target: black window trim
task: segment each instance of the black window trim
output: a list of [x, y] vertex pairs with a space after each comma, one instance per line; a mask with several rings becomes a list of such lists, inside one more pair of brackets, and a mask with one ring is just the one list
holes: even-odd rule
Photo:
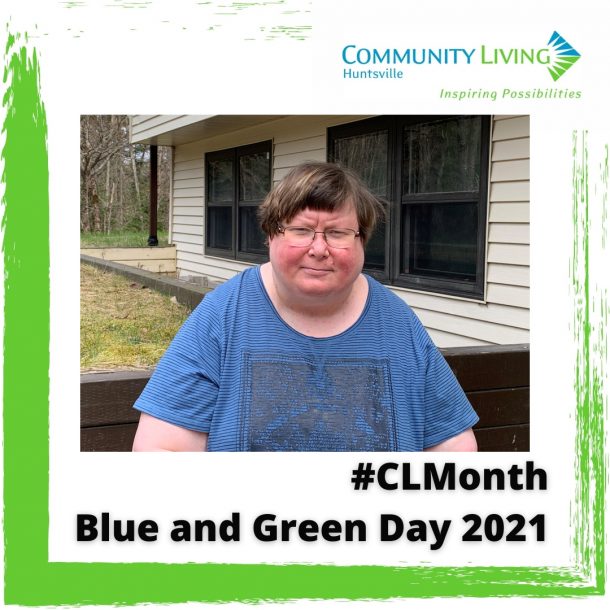
[[[455, 296], [484, 301], [487, 225], [489, 179], [489, 169], [491, 145], [491, 115], [384, 115], [329, 127], [327, 131], [327, 157], [329, 161], [334, 160], [334, 141], [339, 138], [361, 135], [372, 132], [388, 130], [388, 179], [389, 193], [386, 210], [389, 229], [385, 241], [385, 267], [383, 271], [365, 267], [365, 272], [384, 284], [431, 293]], [[473, 116], [481, 116], [480, 188], [476, 201], [478, 205], [477, 257], [475, 281], [426, 277], [400, 272], [404, 255], [405, 242], [401, 239], [403, 232], [403, 206], [415, 203], [467, 202], [476, 200], [469, 194], [447, 193], [438, 198], [427, 194], [410, 195], [408, 203], [403, 202], [401, 190], [402, 136], [404, 126], [438, 120]]]
[[[268, 261], [268, 254], [260, 254], [239, 250], [239, 210], [243, 207], [259, 206], [262, 201], [249, 201], [239, 202], [239, 169], [237, 160], [241, 155], [262, 152], [268, 153], [269, 163], [269, 189], [271, 189], [273, 181], [273, 143], [272, 139], [245, 145], [207, 152], [204, 155], [205, 184], [204, 227], [203, 235], [204, 245], [204, 255], [209, 256], [249, 263], [263, 263]], [[208, 246], [209, 191], [210, 187], [208, 165], [210, 161], [229, 158], [233, 161], [234, 181], [233, 201], [224, 203], [214, 203], [214, 207], [231, 207], [231, 212], [232, 229], [231, 238], [232, 249], [215, 248]]]

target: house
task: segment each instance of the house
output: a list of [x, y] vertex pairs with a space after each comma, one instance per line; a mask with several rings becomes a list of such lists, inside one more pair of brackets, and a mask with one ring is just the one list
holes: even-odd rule
[[[203, 277], [221, 283], [249, 266], [266, 260], [266, 247], [256, 221], [256, 210], [272, 184], [280, 180], [292, 167], [306, 160], [334, 160], [351, 167], [387, 205], [386, 221], [367, 246], [366, 270], [411, 305], [442, 352], [481, 419], [475, 428], [479, 451], [529, 451], [529, 116], [229, 116], [225, 115], [199, 116], [138, 115], [130, 117], [131, 142], [173, 147], [170, 223], [170, 242], [175, 245], [179, 278]], [[81, 451], [129, 451], [139, 415], [130, 408], [151, 372], [88, 375], [81, 383]], [[114, 409], [106, 409], [109, 395]]]
[[256, 210], [269, 188], [297, 164], [307, 160], [335, 160], [354, 169], [387, 204], [387, 220], [368, 244], [365, 269], [410, 304], [439, 348], [518, 344], [529, 343], [529, 116], [358, 116], [220, 115], [198, 116], [134, 115], [130, 122], [131, 142], [174, 147], [170, 218], [170, 241], [176, 247], [178, 277], [201, 276], [221, 283], [249, 266], [266, 260], [266, 247], [256, 221]]

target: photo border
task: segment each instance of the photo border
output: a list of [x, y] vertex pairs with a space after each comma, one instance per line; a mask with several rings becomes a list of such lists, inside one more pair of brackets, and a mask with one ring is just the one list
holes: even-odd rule
[[175, 603], [183, 602], [278, 601], [302, 599], [365, 600], [399, 598], [520, 596], [537, 597], [578, 597], [605, 593], [605, 434], [603, 381], [606, 352], [604, 329], [592, 327], [592, 311], [608, 311], [605, 294], [597, 292], [589, 275], [589, 231], [593, 198], [600, 202], [603, 216], [608, 192], [608, 144], [605, 145], [605, 171], [602, 166], [602, 189], [589, 187], [588, 132], [574, 132], [571, 152], [573, 161], [573, 207], [574, 239], [570, 282], [574, 295], [574, 333], [578, 351], [575, 374], [576, 411], [575, 475], [578, 489], [573, 504], [573, 565], [562, 567], [405, 567], [304, 565], [52, 563], [48, 561], [49, 493], [49, 391], [50, 291], [49, 182], [46, 112], [40, 90], [40, 70], [36, 49], [29, 47], [26, 35], [9, 35], [5, 49], [4, 146], [2, 153], [4, 193], [3, 238], [4, 276], [4, 497], [5, 603], [24, 605]]

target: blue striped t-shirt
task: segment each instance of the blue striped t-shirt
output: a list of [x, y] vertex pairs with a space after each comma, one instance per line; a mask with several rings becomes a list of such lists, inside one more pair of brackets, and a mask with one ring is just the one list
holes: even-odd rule
[[473, 426], [478, 419], [449, 367], [408, 305], [368, 275], [369, 292], [365, 308], [356, 323], [338, 336], [313, 339], [294, 330], [279, 317], [262, 283], [259, 267], [245, 271], [207, 294], [177, 334], [134, 407], [139, 410], [180, 427], [209, 433], [208, 450], [225, 451], [420, 451], [450, 438]]

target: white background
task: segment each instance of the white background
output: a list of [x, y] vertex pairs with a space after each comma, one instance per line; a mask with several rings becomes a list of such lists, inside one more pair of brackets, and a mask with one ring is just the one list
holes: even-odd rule
[[[147, 8], [120, 8], [98, 1], [67, 9], [60, 3], [18, 3], [9, 14], [9, 31], [27, 31], [40, 59], [42, 95], [48, 112], [51, 189], [51, 271], [52, 301], [51, 390], [50, 559], [54, 561], [274, 562], [469, 565], [570, 565], [570, 511], [574, 495], [574, 336], [569, 264], [572, 248], [572, 130], [590, 129], [590, 151], [610, 141], [607, 116], [608, 105], [606, 20], [601, 3], [582, 2], [578, 11], [568, 2], [386, 2], [297, 2], [253, 8], [233, 16], [222, 15], [217, 4], [151, 2]], [[365, 114], [478, 113], [531, 115], [531, 387], [532, 453], [460, 455], [459, 465], [501, 467], [531, 459], [549, 472], [549, 492], [354, 492], [349, 483], [358, 455], [227, 455], [79, 454], [79, 301], [78, 270], [79, 230], [79, 115], [96, 113], [137, 114]], [[556, 29], [581, 53], [582, 59], [555, 84], [543, 66], [406, 66], [407, 78], [395, 81], [343, 81], [340, 53], [345, 44], [379, 48], [460, 47], [543, 47]], [[289, 519], [364, 519], [369, 527], [368, 543], [264, 543], [253, 540], [248, 530], [252, 518], [265, 511]], [[460, 545], [461, 516], [467, 512], [547, 514], [547, 543]], [[120, 518], [154, 519], [161, 525], [160, 541], [153, 544], [76, 544], [75, 514], [104, 512]], [[375, 543], [379, 513], [395, 513], [409, 519], [453, 519], [452, 533], [441, 551], [431, 552], [425, 543]], [[171, 544], [165, 536], [173, 519], [227, 518], [232, 511], [242, 513], [242, 542]], [[452, 101], [439, 99], [439, 89], [566, 88], [583, 91], [582, 100]], [[266, 41], [270, 24], [290, 24], [314, 26], [306, 42], [283, 37]], [[427, 455], [404, 455], [414, 465], [430, 459]], [[595, 283], [607, 283], [605, 272], [592, 270]], [[379, 465], [385, 459], [379, 453], [371, 460]], [[312, 12], [283, 14], [289, 9]]]

